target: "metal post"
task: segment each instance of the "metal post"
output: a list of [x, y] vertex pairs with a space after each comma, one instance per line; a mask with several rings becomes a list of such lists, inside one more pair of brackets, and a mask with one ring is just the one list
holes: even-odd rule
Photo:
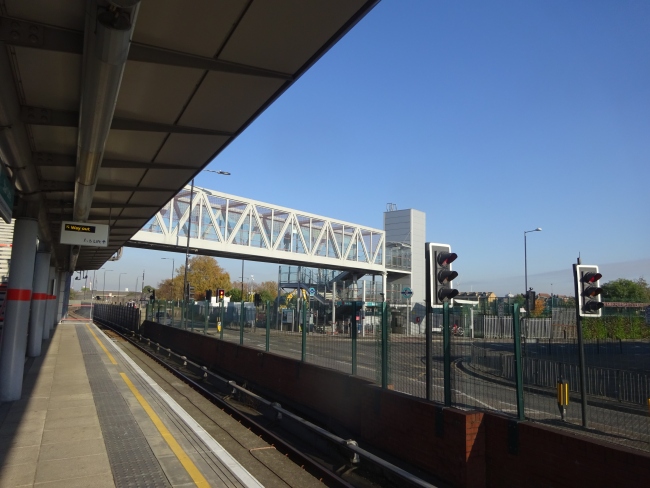
[[240, 345], [244, 345], [244, 322], [245, 304], [243, 300], [243, 293], [242, 296], [240, 315]]
[[223, 332], [225, 324], [224, 321], [225, 316], [224, 303], [225, 299], [223, 298], [221, 299], [220, 320], [220, 329], [219, 333], [220, 335], [220, 339], [223, 340]]
[[267, 300], [266, 305], [266, 341], [265, 348], [266, 352], [269, 352], [270, 348], [270, 301]]
[[[184, 277], [183, 294], [186, 298], [185, 297], [186, 302], [189, 294], [187, 292], [187, 278], [189, 263], [189, 250], [191, 230], [192, 216], [192, 209], [194, 186], [194, 177], [191, 183], [191, 188], [189, 204], [188, 225], [187, 231], [186, 248], [185, 266], [184, 273]], [[187, 323], [186, 325], [187, 316], [186, 314], [185, 319], [184, 328], [187, 329]]]
[[49, 338], [49, 327], [45, 327], [45, 316], [47, 300], [48, 296], [47, 292], [50, 258], [51, 256], [49, 251], [37, 251], [34, 268], [31, 314], [29, 321], [29, 328], [27, 350], [27, 356], [32, 357], [38, 357], [41, 353], [42, 341]]
[[389, 361], [388, 352], [388, 322], [387, 303], [382, 300], [381, 307], [381, 331], [382, 335], [381, 342], [381, 353], [382, 357], [381, 362], [382, 388], [386, 389], [388, 386], [388, 359]]
[[[526, 236], [527, 232], [524, 232], [525, 261], [525, 292], [528, 293], [527, 276], [527, 245]], [[526, 308], [528, 309], [528, 304]]]
[[351, 338], [352, 352], [351, 350], [352, 358], [352, 375], [357, 375], [357, 323], [356, 319], [357, 309], [357, 303], [355, 299], [352, 303], [352, 309], [351, 332]]
[[4, 402], [17, 400], [21, 398], [27, 340], [29, 313], [31, 299], [38, 226], [37, 220], [28, 218], [18, 218], [15, 224], [8, 284], [6, 298], [5, 318], [2, 342], [0, 346], [0, 401]]
[[524, 398], [523, 391], [523, 378], [522, 361], [521, 338], [521, 332], [519, 316], [519, 304], [514, 304], [512, 309], [513, 317], [513, 335], [514, 343], [515, 365], [516, 398], [517, 408], [518, 420], [525, 420]]
[[278, 268], [278, 284], [276, 304], [276, 330], [282, 330], [281, 316], [280, 309], [281, 286], [281, 271], [282, 267], [280, 265]]
[[366, 287], [367, 281], [363, 280], [365, 281], [362, 281], [362, 307], [360, 317], [361, 327], [361, 331], [362, 337], [365, 337], [365, 325], [366, 299]]
[[[306, 346], [307, 334], [306, 311], [305, 300], [299, 300], [299, 305], [302, 305], [299, 309], [299, 315], [302, 315], [301, 341], [301, 361], [304, 362], [306, 361]], [[301, 292], [300, 288], [298, 291]]]
[[56, 314], [56, 277], [57, 275], [55, 267], [50, 266], [50, 270], [48, 282], [48, 297], [46, 309], [44, 332], [44, 339], [45, 337], [45, 327], [47, 330], [48, 338], [52, 336], [52, 331], [54, 327]]
[[207, 335], [208, 324], [209, 316], [209, 303], [210, 303], [206, 298], [205, 303], [204, 322], [204, 335]]
[[332, 332], [333, 334], [336, 330], [336, 283], [334, 280], [332, 283], [332, 306], [331, 304], [332, 310]]
[[445, 406], [450, 407], [452, 402], [451, 395], [451, 362], [449, 314], [449, 302], [445, 301], [443, 304], [443, 339], [444, 383], [444, 402]]
[[433, 400], [433, 390], [432, 367], [433, 363], [432, 358], [432, 312], [429, 298], [430, 294], [428, 290], [429, 280], [427, 280], [427, 285], [425, 309], [425, 338], [426, 342], [425, 347], [425, 379], [426, 399], [430, 401]]
[[581, 259], [577, 258], [577, 264], [573, 264], [574, 278], [575, 306], [576, 306], [576, 325], [578, 345], [579, 361], [580, 388], [581, 402], [582, 426], [588, 429], [587, 391], [586, 393], [586, 369], [583, 338], [582, 323], [580, 312], [579, 287], [578, 283], [580, 278], [577, 271], [577, 265], [581, 265]]

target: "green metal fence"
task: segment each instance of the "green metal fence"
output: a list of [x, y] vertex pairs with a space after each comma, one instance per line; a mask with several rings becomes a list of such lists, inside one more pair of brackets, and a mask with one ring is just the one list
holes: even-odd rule
[[[569, 300], [550, 299], [526, 312], [513, 298], [498, 298], [476, 302], [457, 300], [454, 305], [434, 309], [427, 318], [423, 303], [342, 301], [329, 306], [300, 299], [288, 308], [269, 301], [258, 307], [251, 303], [224, 304], [155, 302], [148, 305], [145, 316], [148, 320], [210, 336], [366, 378], [383, 387], [433, 401], [449, 407], [498, 411], [519, 420], [527, 419], [561, 427], [580, 429], [583, 433], [636, 448], [650, 450], [650, 329], [637, 314], [610, 315], [584, 322], [585, 398], [581, 397], [580, 347], [576, 336], [575, 305]], [[558, 405], [558, 384], [567, 383], [569, 405]], [[589, 417], [589, 429], [583, 429], [584, 411]]]

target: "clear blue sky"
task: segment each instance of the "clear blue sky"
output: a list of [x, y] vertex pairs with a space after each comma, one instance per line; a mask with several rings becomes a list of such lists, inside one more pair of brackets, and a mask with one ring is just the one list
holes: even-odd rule
[[[527, 235], [529, 284], [539, 292], [573, 293], [571, 267], [580, 253], [583, 263], [600, 265], [605, 279], [650, 277], [650, 37], [650, 5], [649, 1], [482, 1], [384, 0], [210, 165], [233, 173], [229, 178], [206, 173], [197, 177], [196, 185], [381, 229], [387, 202], [395, 203], [398, 209], [415, 208], [427, 214], [427, 240], [450, 243], [459, 256], [454, 266], [459, 273], [458, 288], [466, 290], [522, 293], [524, 286], [524, 231], [540, 227], [544, 231]], [[132, 289], [145, 268], [145, 284], [155, 285], [171, 275], [171, 262], [159, 258], [174, 257], [178, 268], [185, 255], [125, 249], [123, 260], [107, 264], [106, 289], [117, 289], [119, 272], [122, 286]], [[258, 281], [277, 279], [277, 266], [248, 262], [244, 274]], [[235, 281], [241, 274], [241, 261], [219, 260]]]

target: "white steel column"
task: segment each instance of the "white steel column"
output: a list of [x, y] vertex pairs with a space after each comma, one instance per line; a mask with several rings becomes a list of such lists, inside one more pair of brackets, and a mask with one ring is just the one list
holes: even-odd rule
[[[40, 356], [42, 343], [44, 336], [45, 311], [48, 296], [47, 291], [49, 268], [51, 255], [49, 251], [38, 251], [35, 258], [31, 306], [31, 315], [29, 321], [29, 330], [27, 348], [27, 356], [32, 357], [36, 357]], [[49, 329], [47, 336], [49, 339]]]
[[56, 323], [58, 324], [63, 319], [65, 311], [64, 307], [65, 297], [65, 284], [67, 276], [67, 272], [60, 270], [57, 276], [56, 283], [58, 292], [57, 293], [56, 308], [57, 312], [56, 317]]
[[69, 301], [71, 285], [72, 272], [65, 272], [64, 275], [63, 302], [63, 318], [67, 318], [68, 315]]
[[49, 339], [54, 325], [55, 313], [55, 283], [56, 271], [54, 267], [50, 265], [49, 270], [47, 288], [47, 298], [43, 331], [43, 339]]
[[362, 307], [360, 317], [361, 326], [362, 330], [362, 337], [365, 337], [365, 324], [366, 302], [366, 287], [367, 281], [363, 279], [362, 284]]
[[12, 250], [8, 286], [6, 297], [6, 309], [2, 343], [0, 347], [0, 401], [15, 401], [21, 398], [31, 297], [38, 228], [37, 219], [25, 218], [16, 219]]
[[335, 309], [336, 301], [336, 281], [332, 281], [332, 333], [334, 334], [336, 331], [336, 307]]

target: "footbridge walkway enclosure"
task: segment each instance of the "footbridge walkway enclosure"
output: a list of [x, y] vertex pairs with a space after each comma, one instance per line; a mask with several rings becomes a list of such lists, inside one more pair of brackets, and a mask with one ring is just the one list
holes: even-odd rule
[[127, 242], [126, 246], [171, 251], [185, 251], [189, 244], [191, 252], [214, 256], [351, 271], [360, 274], [385, 274], [385, 232], [381, 230], [216, 191], [187, 185], [171, 200], [140, 230]]

